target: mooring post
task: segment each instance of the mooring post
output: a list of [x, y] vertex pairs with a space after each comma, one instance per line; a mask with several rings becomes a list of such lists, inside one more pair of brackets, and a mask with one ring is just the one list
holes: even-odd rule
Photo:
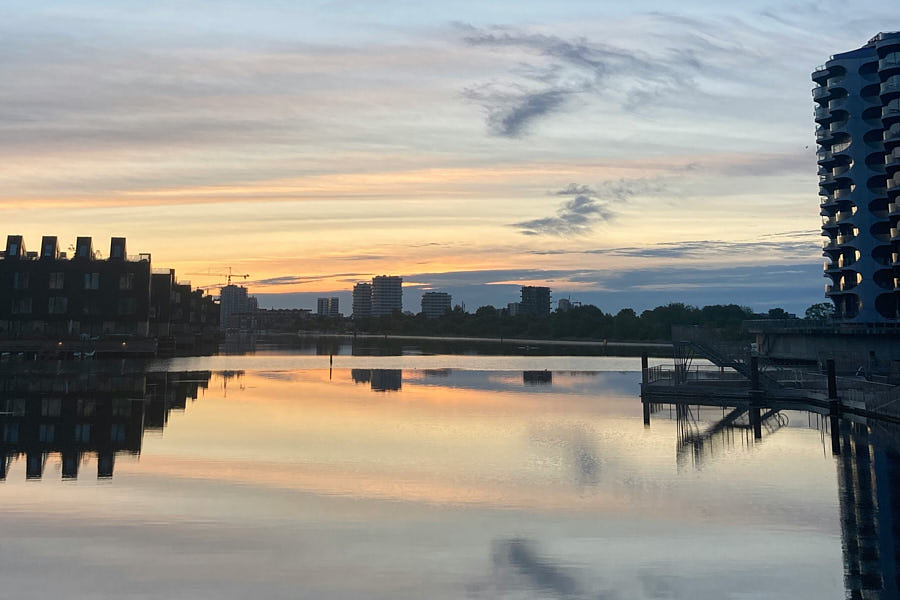
[[841, 452], [840, 435], [840, 420], [836, 415], [832, 415], [829, 417], [830, 423], [830, 427], [832, 450], [833, 456], [840, 456]]
[[752, 426], [754, 437], [757, 441], [762, 439], [761, 420], [760, 408], [756, 406], [752, 406], [749, 411], [750, 415], [750, 419]]
[[750, 360], [751, 380], [751, 389], [755, 391], [760, 390], [759, 369], [758, 356], [751, 356]]
[[641, 357], [642, 387], [642, 392], [643, 422], [646, 428], [650, 425], [650, 407], [649, 402], [645, 399], [644, 395], [647, 390], [645, 389], [649, 383], [649, 375], [648, 356], [647, 352], [642, 352]]
[[829, 409], [831, 414], [841, 414], [841, 403], [837, 393], [837, 387], [835, 367], [835, 363], [834, 359], [829, 359], [826, 361], [827, 381]]

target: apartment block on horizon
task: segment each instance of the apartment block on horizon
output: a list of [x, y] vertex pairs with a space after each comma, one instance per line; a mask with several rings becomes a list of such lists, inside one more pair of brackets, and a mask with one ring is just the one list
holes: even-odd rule
[[336, 317], [342, 316], [339, 310], [339, 297], [319, 297], [317, 300], [317, 316]]
[[437, 318], [451, 311], [451, 307], [452, 299], [450, 293], [430, 291], [423, 293], [421, 301], [421, 312], [428, 318]]
[[523, 286], [521, 289], [521, 298], [518, 309], [518, 314], [522, 314], [536, 316], [544, 316], [549, 315], [551, 307], [551, 289], [548, 287], [532, 286]]

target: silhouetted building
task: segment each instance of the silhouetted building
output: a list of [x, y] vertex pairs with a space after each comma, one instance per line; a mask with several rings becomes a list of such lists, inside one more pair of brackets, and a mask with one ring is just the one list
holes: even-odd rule
[[83, 335], [94, 337], [106, 334], [120, 334], [145, 337], [149, 335], [151, 263], [150, 254], [126, 255], [125, 238], [111, 238], [109, 259], [98, 259], [90, 237], [77, 237], [75, 255], [70, 258], [60, 252], [56, 236], [43, 236], [40, 253], [27, 253], [22, 236], [10, 235], [7, 239], [6, 250], [0, 258], [0, 336], [23, 338], [68, 338]]
[[339, 297], [321, 297], [317, 299], [317, 312], [318, 316], [336, 317], [340, 316], [339, 305]]
[[509, 316], [513, 317], [518, 316], [524, 314], [522, 308], [522, 304], [519, 302], [515, 302], [511, 303], [508, 303], [506, 311]]
[[551, 291], [549, 287], [527, 286], [521, 287], [521, 297], [519, 313], [536, 316], [544, 316], [550, 314], [551, 298]]
[[369, 283], [357, 283], [353, 289], [353, 295], [352, 318], [364, 318], [372, 316], [372, 285]]
[[239, 327], [233, 322], [232, 315], [245, 314], [251, 312], [247, 288], [229, 284], [220, 289], [220, 323], [222, 328], [229, 329], [234, 329]]
[[382, 275], [374, 277], [372, 281], [372, 316], [383, 316], [390, 315], [395, 311], [402, 311], [402, 277]]
[[444, 292], [438, 292], [430, 291], [424, 293], [421, 300], [421, 312], [428, 318], [437, 318], [451, 311], [451, 295]]
[[815, 106], [818, 169], [823, 223], [825, 274], [830, 280], [825, 292], [835, 305], [835, 319], [857, 322], [897, 322], [900, 318], [900, 32], [877, 34], [864, 47], [835, 55], [811, 74], [817, 85], [812, 91]]

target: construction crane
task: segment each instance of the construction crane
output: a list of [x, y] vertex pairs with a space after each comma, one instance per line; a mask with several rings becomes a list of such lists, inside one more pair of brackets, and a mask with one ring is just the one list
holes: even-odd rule
[[[221, 273], [209, 271], [205, 273], [188, 273], [188, 275], [196, 275], [214, 277], [212, 276], [226, 277], [227, 281], [226, 285], [231, 285], [232, 281], [232, 277], [245, 279], [249, 278], [250, 274], [233, 274], [231, 266], [227, 267], [227, 273]], [[215, 289], [225, 287], [220, 285], [210, 285], [196, 288], [194, 289]]]

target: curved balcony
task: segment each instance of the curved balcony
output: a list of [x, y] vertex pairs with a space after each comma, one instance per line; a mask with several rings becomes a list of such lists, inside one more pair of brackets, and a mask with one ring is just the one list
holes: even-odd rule
[[894, 178], [888, 179], [887, 182], [886, 189], [889, 194], [893, 194], [900, 191], [900, 178], [895, 174]]
[[885, 129], [883, 138], [885, 143], [886, 148], [893, 146], [900, 143], [900, 125], [895, 125], [893, 128]]
[[831, 273], [832, 274], [836, 274], [840, 272], [840, 268], [837, 262], [825, 262], [823, 265], [823, 270], [825, 274]]
[[900, 69], [900, 52], [893, 52], [878, 61], [878, 65], [879, 71], [887, 71], [895, 69]]
[[828, 107], [823, 105], [816, 108], [814, 112], [815, 121], [818, 123], [825, 123], [831, 119], [831, 113]]
[[816, 152], [817, 159], [818, 165], [825, 166], [832, 165], [836, 162], [834, 155], [832, 151], [827, 149], [821, 149]]
[[900, 121], [900, 101], [895, 99], [882, 108], [882, 121], [885, 126]]
[[891, 229], [890, 227], [890, 237], [891, 241], [896, 241], [900, 240], [900, 228], [896, 227], [892, 227]]
[[900, 167], [900, 145], [890, 152], [885, 154], [885, 163], [886, 167]]
[[822, 221], [822, 229], [830, 229], [838, 227], [838, 221], [836, 216], [825, 216]]
[[848, 103], [848, 97], [844, 97], [831, 99], [828, 103], [828, 108], [830, 111], [841, 110], [846, 110]]
[[828, 239], [823, 241], [823, 251], [837, 250], [838, 248], [837, 239]]
[[827, 87], [817, 86], [812, 89], [812, 97], [815, 102], [825, 102], [831, 95], [831, 91]]
[[880, 85], [880, 95], [882, 99], [893, 96], [900, 95], [900, 75], [893, 75]]
[[856, 240], [857, 236], [850, 234], [845, 234], [837, 236], [837, 246], [844, 246], [853, 244]]
[[854, 213], [850, 210], [844, 210], [836, 213], [835, 217], [836, 223], [843, 223], [847, 221], [853, 217]]
[[828, 77], [829, 73], [829, 69], [824, 65], [820, 65], [815, 69], [811, 75], [811, 79], [817, 83], [825, 81]]

